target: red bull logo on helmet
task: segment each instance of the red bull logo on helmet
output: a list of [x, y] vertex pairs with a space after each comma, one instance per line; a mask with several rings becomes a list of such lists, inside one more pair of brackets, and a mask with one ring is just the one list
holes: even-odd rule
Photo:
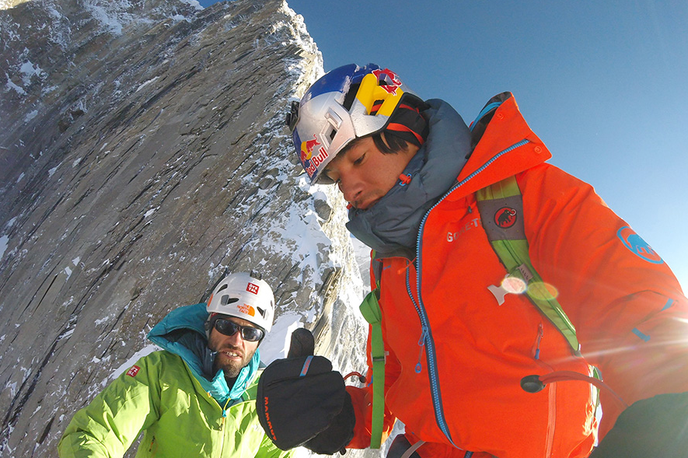
[[313, 155], [313, 151], [317, 145], [321, 145], [313, 134], [314, 139], [301, 142], [300, 153], [300, 158], [301, 162], [305, 164], [307, 160], [311, 159]]
[[316, 138], [314, 135], [312, 140], [301, 142], [300, 157], [301, 162], [307, 174], [311, 178], [316, 174], [319, 166], [329, 157], [329, 153], [327, 151]]

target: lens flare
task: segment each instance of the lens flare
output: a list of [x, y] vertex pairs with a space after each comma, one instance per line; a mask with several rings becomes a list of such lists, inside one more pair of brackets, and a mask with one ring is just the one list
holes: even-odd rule
[[515, 276], [506, 276], [501, 283], [501, 288], [509, 294], [522, 294], [528, 291], [528, 293], [537, 299], [545, 300], [558, 297], [558, 292], [557, 288], [550, 284], [542, 282], [534, 282], [529, 285], [527, 285], [525, 281]]
[[525, 292], [527, 287], [526, 283], [522, 279], [512, 276], [508, 276], [502, 280], [501, 286], [507, 293], [514, 294], [521, 294]]
[[536, 298], [544, 300], [551, 299], [558, 297], [558, 292], [557, 288], [550, 284], [542, 282], [534, 282], [528, 286], [528, 290], [531, 295]]

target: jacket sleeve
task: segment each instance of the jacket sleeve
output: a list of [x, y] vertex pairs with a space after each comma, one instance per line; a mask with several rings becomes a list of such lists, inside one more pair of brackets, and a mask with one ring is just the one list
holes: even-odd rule
[[[589, 362], [600, 369], [604, 382], [629, 404], [658, 394], [688, 391], [688, 304], [679, 284], [670, 269], [657, 253], [621, 218], [611, 210], [589, 185], [548, 164], [544, 164], [516, 176], [523, 195], [526, 236], [530, 245], [531, 261], [544, 280], [556, 288], [559, 301], [576, 328], [582, 353]], [[604, 412], [600, 427], [601, 438], [612, 428], [616, 419], [623, 409], [610, 402], [610, 396], [603, 390], [600, 394]]]
[[258, 453], [256, 454], [256, 458], [290, 458], [295, 454], [296, 449], [292, 449], [287, 451], [284, 451], [275, 446], [265, 433], [260, 445]]
[[610, 458], [623, 457], [627, 458], [656, 456], [657, 457], [684, 457], [688, 448], [688, 393], [668, 393], [637, 401], [621, 413], [615, 425], [591, 454], [589, 458]]
[[139, 433], [157, 419], [160, 391], [155, 381], [157, 377], [155, 365], [151, 364], [150, 355], [139, 359], [135, 365], [116, 379], [111, 384], [95, 397], [90, 404], [77, 412], [67, 427], [58, 445], [58, 450], [60, 458], [111, 457], [122, 457], [127, 450], [136, 439]]

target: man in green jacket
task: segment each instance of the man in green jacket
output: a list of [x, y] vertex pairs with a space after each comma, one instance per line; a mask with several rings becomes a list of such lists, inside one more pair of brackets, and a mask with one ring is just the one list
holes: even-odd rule
[[61, 458], [94, 456], [121, 457], [143, 431], [136, 457], [288, 457], [292, 453], [281, 451], [267, 438], [258, 421], [255, 405], [256, 386], [259, 374], [260, 353], [258, 346], [271, 327], [274, 315], [274, 297], [270, 286], [255, 274], [237, 273], [225, 278], [218, 284], [208, 302], [178, 308], [170, 313], [150, 331], [148, 338], [163, 349], [141, 358], [130, 369], [115, 380], [86, 407], [77, 412], [65, 431], [57, 449]]

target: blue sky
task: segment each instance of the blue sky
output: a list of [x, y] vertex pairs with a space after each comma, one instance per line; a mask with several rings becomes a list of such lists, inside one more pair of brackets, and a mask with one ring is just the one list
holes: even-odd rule
[[314, 0], [290, 0], [289, 6], [304, 17], [308, 30], [322, 52], [326, 71], [347, 63], [375, 63], [393, 70], [423, 98], [441, 98], [451, 103], [467, 122], [471, 122], [491, 96], [504, 91], [512, 91], [528, 123], [554, 154], [552, 163], [593, 185], [610, 207], [630, 224], [671, 266], [684, 288], [688, 289], [688, 186], [688, 3], [684, 0], [627, 0], [559, 2], [547, 1], [460, 0], [427, 2], [407, 1], [390, 2]]

